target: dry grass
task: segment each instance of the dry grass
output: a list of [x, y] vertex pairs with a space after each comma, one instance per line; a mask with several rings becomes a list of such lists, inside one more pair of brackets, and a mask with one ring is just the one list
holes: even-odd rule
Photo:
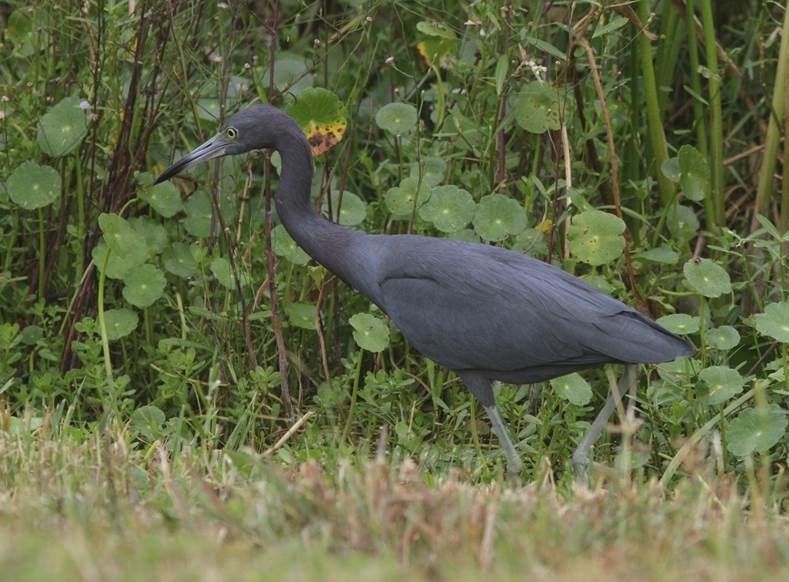
[[23, 580], [56, 576], [60, 579], [122, 580], [390, 579], [435, 580], [522, 579], [526, 576], [560, 580], [616, 578], [640, 579], [711, 578], [778, 579], [789, 574], [789, 523], [781, 513], [776, 492], [742, 496], [735, 483], [709, 482], [700, 473], [668, 494], [655, 484], [602, 483], [596, 490], [563, 491], [554, 485], [548, 467], [540, 481], [521, 487], [503, 483], [472, 485], [457, 473], [439, 477], [423, 473], [410, 461], [399, 466], [371, 463], [361, 467], [345, 464], [329, 475], [314, 461], [287, 470], [249, 454], [224, 455], [215, 451], [185, 450], [173, 457], [159, 444], [142, 450], [130, 449], [123, 437], [76, 442], [62, 437], [0, 435], [0, 567], [8, 579]]

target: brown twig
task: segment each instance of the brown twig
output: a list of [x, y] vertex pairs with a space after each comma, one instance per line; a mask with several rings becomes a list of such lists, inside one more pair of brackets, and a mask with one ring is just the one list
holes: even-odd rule
[[[574, 42], [586, 52], [596, 92], [600, 105], [606, 130], [607, 144], [609, 155], [611, 191], [613, 196], [616, 215], [623, 220], [618, 169], [618, 161], [614, 139], [614, 133], [604, 92], [594, 54], [589, 44], [583, 39], [579, 38]], [[643, 309], [648, 307], [641, 295], [636, 282], [629, 246], [631, 242], [630, 233], [626, 229], [624, 255], [629, 285], [637, 301]]]
[[[283, 333], [276, 291], [276, 265], [271, 240], [271, 230], [272, 216], [271, 201], [272, 197], [271, 186], [271, 169], [270, 152], [264, 156], [264, 197], [265, 201], [264, 234], [264, 240], [269, 296], [272, 315], [272, 325], [274, 329], [278, 352], [278, 360], [281, 379], [281, 397], [287, 419], [292, 420], [294, 416], [288, 381], [288, 365], [287, 350]], [[274, 74], [278, 41], [278, 33], [279, 7], [278, 2], [273, 2], [273, 13], [267, 23], [267, 28], [269, 35], [269, 49], [270, 53], [269, 68], [269, 101], [275, 93]]]
[[314, 410], [309, 410], [291, 426], [283, 436], [271, 447], [262, 453], [262, 457], [268, 457], [270, 456], [284, 445], [307, 421], [315, 415]]

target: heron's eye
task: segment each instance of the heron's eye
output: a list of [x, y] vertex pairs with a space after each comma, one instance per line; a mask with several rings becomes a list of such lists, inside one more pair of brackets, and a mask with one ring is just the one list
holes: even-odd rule
[[226, 132], [227, 137], [231, 139], [235, 139], [237, 138], [239, 133], [237, 129], [234, 127], [229, 127], [230, 128], [227, 128], [225, 134]]

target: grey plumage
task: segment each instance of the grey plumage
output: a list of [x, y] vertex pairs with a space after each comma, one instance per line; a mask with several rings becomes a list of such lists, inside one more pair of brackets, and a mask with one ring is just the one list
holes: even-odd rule
[[[264, 148], [276, 148], [282, 157], [282, 173], [276, 197], [277, 211], [286, 229], [306, 252], [378, 305], [392, 320], [416, 349], [457, 374], [485, 406], [496, 432], [503, 443], [510, 470], [518, 472], [522, 466], [498, 414], [491, 385], [494, 380], [518, 384], [538, 382], [605, 363], [639, 364], [664, 362], [693, 353], [689, 345], [648, 318], [582, 280], [552, 266], [519, 253], [488, 245], [411, 235], [372, 235], [344, 228], [323, 219], [312, 210], [309, 198], [313, 167], [308, 142], [294, 121], [274, 107], [257, 105], [239, 113], [220, 129], [220, 133], [174, 164], [159, 177], [158, 183], [203, 160]], [[577, 470], [584, 472], [588, 461], [588, 450], [614, 407], [607, 405], [574, 455]], [[632, 370], [626, 379], [636, 381]]]

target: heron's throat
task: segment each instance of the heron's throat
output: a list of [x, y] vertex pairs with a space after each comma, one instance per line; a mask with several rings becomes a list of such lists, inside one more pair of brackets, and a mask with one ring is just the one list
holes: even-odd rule
[[323, 218], [313, 209], [310, 199], [310, 193], [313, 173], [312, 156], [305, 138], [302, 133], [297, 139], [295, 135], [277, 147], [282, 160], [280, 181], [275, 197], [277, 212], [281, 222], [298, 245], [313, 258], [355, 288], [369, 295], [374, 293], [360, 268], [360, 262], [364, 262], [363, 241], [365, 234], [342, 227]]

